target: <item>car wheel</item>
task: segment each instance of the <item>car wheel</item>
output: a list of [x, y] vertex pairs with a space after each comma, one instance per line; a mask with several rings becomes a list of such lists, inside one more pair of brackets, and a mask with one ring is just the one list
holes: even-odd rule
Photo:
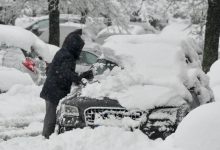
[[143, 124], [141, 125], [140, 130], [149, 137], [149, 138], [154, 140], [155, 139], [160, 138], [164, 139], [175, 131], [177, 127], [177, 125], [172, 123], [171, 121], [167, 120], [163, 119], [165, 120], [155, 120], [152, 119], [148, 120]]

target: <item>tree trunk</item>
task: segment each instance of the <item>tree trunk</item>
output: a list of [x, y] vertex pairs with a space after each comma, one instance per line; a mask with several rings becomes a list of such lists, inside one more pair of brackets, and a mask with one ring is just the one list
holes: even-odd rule
[[218, 48], [220, 32], [220, 0], [208, 0], [209, 8], [208, 6], [207, 19], [205, 35], [205, 43], [204, 48], [203, 61], [202, 66], [205, 73], [209, 72], [211, 66], [218, 58]]
[[49, 44], [53, 44], [54, 45], [59, 46], [60, 36], [59, 19], [59, 0], [48, 0], [48, 4], [49, 18]]

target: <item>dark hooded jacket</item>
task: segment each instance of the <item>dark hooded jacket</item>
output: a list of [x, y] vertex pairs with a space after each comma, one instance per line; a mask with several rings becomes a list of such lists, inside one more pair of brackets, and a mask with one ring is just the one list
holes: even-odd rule
[[84, 41], [81, 39], [80, 35], [82, 34], [82, 30], [80, 29], [69, 34], [64, 41], [62, 48], [57, 52], [52, 61], [52, 62], [49, 67], [47, 73], [47, 78], [45, 82], [42, 90], [40, 94], [40, 97], [57, 105], [59, 102], [59, 100], [66, 96], [70, 91], [72, 83], [78, 84], [81, 80], [77, 73], [75, 72], [76, 60], [79, 59], [80, 54], [84, 45]]

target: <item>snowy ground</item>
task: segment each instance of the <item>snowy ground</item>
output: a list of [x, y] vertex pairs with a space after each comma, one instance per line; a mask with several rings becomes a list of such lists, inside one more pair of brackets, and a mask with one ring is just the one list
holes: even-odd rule
[[98, 127], [94, 129], [87, 128], [83, 129], [78, 129], [59, 135], [53, 134], [49, 140], [44, 139], [40, 134], [42, 129], [42, 121], [44, 113], [44, 101], [38, 97], [41, 87], [33, 86], [28, 86], [16, 85], [9, 92], [0, 95], [0, 150], [31, 150], [29, 149], [38, 150], [70, 150], [74, 148], [76, 150], [99, 150], [103, 149], [108, 150], [132, 150], [137, 149], [142, 150], [146, 149], [153, 150], [193, 150], [197, 149], [202, 150], [219, 150], [220, 146], [220, 136], [218, 131], [220, 126], [220, 120], [215, 118], [220, 118], [220, 110], [219, 112], [220, 103], [218, 102], [211, 104], [204, 105], [193, 111], [183, 120], [176, 132], [164, 141], [160, 139], [153, 141], [147, 138], [141, 131], [137, 130], [133, 132], [120, 128], [114, 127]]

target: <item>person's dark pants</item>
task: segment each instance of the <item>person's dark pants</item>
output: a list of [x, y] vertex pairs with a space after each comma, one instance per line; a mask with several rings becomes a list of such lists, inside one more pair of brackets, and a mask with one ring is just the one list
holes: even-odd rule
[[44, 123], [42, 135], [46, 138], [49, 139], [49, 136], [53, 133], [54, 133], [56, 122], [56, 111], [57, 105], [54, 104], [48, 101], [46, 101], [46, 112], [44, 120]]

